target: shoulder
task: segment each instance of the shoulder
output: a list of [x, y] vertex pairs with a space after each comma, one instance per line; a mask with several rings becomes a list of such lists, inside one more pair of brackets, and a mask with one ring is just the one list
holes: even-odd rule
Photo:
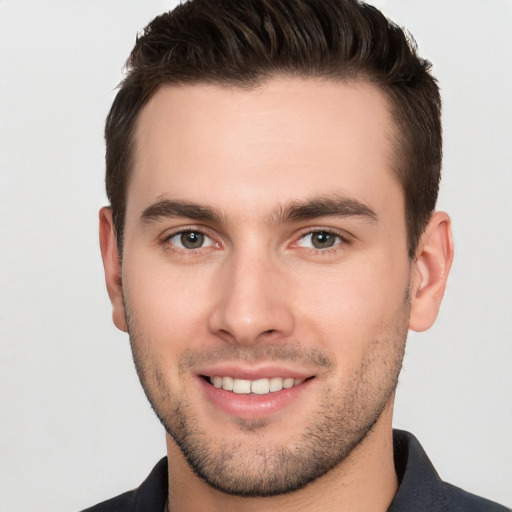
[[124, 493], [116, 497], [107, 500], [84, 510], [81, 512], [128, 512], [135, 511], [135, 505], [134, 501], [137, 490], [133, 490]]
[[511, 510], [499, 504], [470, 493], [450, 484], [442, 482], [445, 490], [445, 509], [454, 512], [509, 512]]
[[138, 488], [102, 502], [84, 510], [81, 512], [163, 512], [167, 498], [168, 486], [168, 473], [167, 458], [163, 457], [157, 464], [143, 483]]
[[419, 442], [413, 435], [405, 431], [395, 430], [393, 438], [394, 445], [395, 467], [400, 483], [398, 491], [388, 511], [393, 512], [425, 511], [432, 512], [512, 512], [506, 507], [467, 492], [442, 480], [433, 466]]

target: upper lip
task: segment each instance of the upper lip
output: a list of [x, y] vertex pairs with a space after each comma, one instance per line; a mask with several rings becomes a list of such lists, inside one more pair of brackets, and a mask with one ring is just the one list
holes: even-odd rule
[[271, 378], [280, 377], [284, 378], [305, 379], [314, 376], [311, 372], [274, 365], [270, 365], [254, 367], [245, 366], [239, 364], [225, 364], [212, 366], [199, 369], [196, 373], [201, 376], [213, 377], [218, 376], [223, 377], [227, 376], [240, 379], [249, 380], [256, 380], [264, 378]]

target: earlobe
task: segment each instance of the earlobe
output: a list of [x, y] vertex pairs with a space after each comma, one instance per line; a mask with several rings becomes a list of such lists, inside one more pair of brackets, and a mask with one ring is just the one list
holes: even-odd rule
[[105, 279], [108, 292], [113, 308], [113, 321], [117, 328], [127, 333], [127, 330], [122, 287], [121, 268], [121, 261], [120, 261], [115, 230], [112, 218], [112, 213], [111, 209], [107, 207], [103, 207], [99, 213], [99, 229], [100, 245], [105, 274]]
[[432, 216], [419, 242], [415, 260], [413, 264], [411, 284], [411, 311], [409, 329], [416, 331], [424, 331], [431, 327], [436, 320], [446, 286], [448, 276], [453, 259], [454, 252], [450, 218], [445, 212], [436, 212]]

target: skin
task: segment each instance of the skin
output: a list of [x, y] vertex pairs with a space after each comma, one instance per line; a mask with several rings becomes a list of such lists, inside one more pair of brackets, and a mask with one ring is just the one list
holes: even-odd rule
[[[149, 400], [166, 427], [172, 510], [352, 510], [386, 510], [398, 488], [392, 453], [392, 406], [408, 329], [426, 330], [436, 319], [453, 255], [449, 216], [440, 212], [433, 215], [420, 241], [414, 261], [408, 259], [403, 191], [392, 170], [393, 126], [385, 96], [373, 86], [364, 82], [338, 83], [311, 79], [275, 78], [258, 88], [246, 90], [203, 84], [160, 88], [140, 114], [136, 135], [134, 171], [128, 189], [123, 259], [120, 265], [110, 209], [100, 211], [100, 240], [115, 326], [129, 332], [138, 372]], [[233, 393], [223, 392], [220, 401], [213, 399], [202, 376], [218, 374], [257, 375], [287, 373], [308, 379], [281, 403], [271, 393], [267, 410], [257, 400], [247, 396], [241, 410]], [[206, 235], [196, 248], [183, 247], [183, 232]], [[314, 474], [302, 474], [316, 462]], [[251, 413], [245, 407], [252, 399], [255, 405]]]

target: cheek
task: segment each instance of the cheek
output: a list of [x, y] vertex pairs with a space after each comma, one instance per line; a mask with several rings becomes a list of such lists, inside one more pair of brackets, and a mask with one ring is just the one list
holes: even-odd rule
[[187, 348], [190, 344], [191, 339], [197, 339], [202, 323], [198, 320], [205, 315], [206, 305], [205, 280], [200, 278], [196, 273], [184, 272], [169, 265], [159, 265], [134, 257], [123, 265], [123, 290], [134, 322], [146, 341], [156, 348], [174, 351]]
[[204, 325], [201, 299], [204, 295], [196, 284], [181, 273], [171, 272], [168, 266], [161, 267], [146, 265], [139, 267], [134, 266], [132, 261], [126, 268], [126, 275], [131, 276], [123, 281], [123, 287], [127, 308], [131, 317], [129, 324], [132, 347], [135, 357], [138, 361], [138, 372], [145, 389], [153, 395], [155, 401], [157, 396], [165, 396], [171, 389], [174, 396], [178, 396], [186, 390], [179, 368], [180, 357], [189, 349], [205, 339]]
[[369, 344], [390, 333], [394, 332], [398, 322], [402, 323], [406, 304], [406, 292], [408, 288], [408, 264], [399, 264], [390, 260], [384, 263], [374, 261], [370, 264], [346, 266], [321, 277], [310, 273], [307, 280], [302, 280], [298, 291], [294, 296], [303, 298], [298, 302], [297, 325], [304, 331], [306, 339], [313, 338], [327, 350], [334, 354], [340, 364], [353, 360], [355, 364]]

